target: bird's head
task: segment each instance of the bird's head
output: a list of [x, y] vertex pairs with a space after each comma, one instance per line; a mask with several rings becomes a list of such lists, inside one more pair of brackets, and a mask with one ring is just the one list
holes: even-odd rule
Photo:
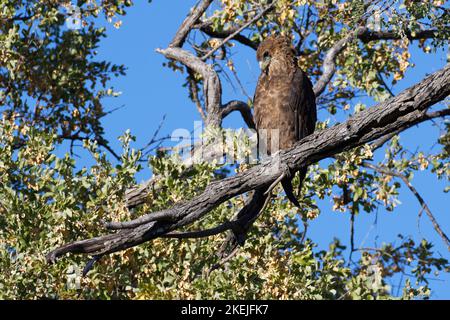
[[267, 70], [274, 58], [290, 56], [295, 57], [295, 50], [292, 45], [290, 40], [287, 36], [279, 35], [271, 35], [264, 40], [258, 47], [256, 56], [259, 63], [260, 67], [263, 72]]

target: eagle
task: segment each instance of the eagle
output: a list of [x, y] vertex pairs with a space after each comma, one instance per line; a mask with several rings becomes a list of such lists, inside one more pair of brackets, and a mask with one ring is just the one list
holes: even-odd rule
[[[295, 49], [287, 36], [279, 35], [270, 35], [258, 47], [256, 56], [261, 68], [261, 73], [259, 77], [253, 101], [255, 122], [258, 135], [258, 150], [263, 145], [268, 155], [273, 154], [279, 150], [274, 150], [273, 145], [277, 145], [280, 150], [291, 148], [296, 142], [313, 133], [317, 122], [316, 100], [311, 81], [303, 70], [299, 67]], [[290, 174], [281, 180], [282, 185], [287, 197], [295, 206], [300, 207], [299, 203], [294, 194], [291, 180], [294, 173]], [[304, 167], [299, 170], [300, 183], [299, 191], [308, 169]], [[278, 143], [273, 141], [278, 138]]]

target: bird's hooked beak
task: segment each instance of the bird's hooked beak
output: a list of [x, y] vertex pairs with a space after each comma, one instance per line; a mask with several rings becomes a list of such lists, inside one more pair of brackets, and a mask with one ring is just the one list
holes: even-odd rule
[[259, 65], [261, 70], [264, 71], [265, 71], [268, 66], [269, 66], [270, 62], [270, 57], [266, 57], [261, 61], [259, 61]]

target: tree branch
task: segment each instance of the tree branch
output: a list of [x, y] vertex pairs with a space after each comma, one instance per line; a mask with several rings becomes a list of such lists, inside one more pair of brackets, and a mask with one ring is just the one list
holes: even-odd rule
[[[394, 31], [372, 31], [365, 27], [359, 27], [331, 47], [327, 52], [323, 64], [323, 73], [314, 86], [314, 90], [316, 97], [321, 95], [334, 75], [336, 70], [336, 66], [335, 59], [345, 48], [348, 44], [356, 38], [360, 39], [361, 41], [365, 43], [378, 40], [394, 40], [401, 39], [402, 35]], [[405, 29], [404, 33], [408, 39], [413, 40], [435, 38], [440, 34], [437, 30], [424, 30], [413, 33]], [[443, 35], [442, 38], [446, 38]]]
[[[365, 43], [372, 41], [381, 40], [395, 40], [402, 39], [402, 35], [395, 31], [377, 31], [367, 30], [358, 36], [361, 41]], [[414, 33], [408, 30], [404, 30], [404, 35], [410, 40], [415, 40], [435, 38], [439, 37], [440, 31], [432, 29], [430, 30], [423, 30], [414, 32]]]
[[234, 35], [231, 39], [236, 41], [255, 50], [257, 50], [259, 44], [242, 35], [242, 34], [236, 32], [239, 28], [239, 26], [230, 27], [226, 30], [218, 31], [214, 30], [211, 26], [212, 22], [204, 22], [206, 23], [201, 23], [193, 27], [198, 29], [206, 34], [211, 37], [223, 39], [228, 37], [234, 34]]
[[348, 35], [337, 42], [332, 48], [327, 51], [323, 64], [323, 72], [320, 78], [315, 84], [313, 88], [316, 97], [320, 96], [323, 92], [328, 84], [331, 80], [335, 73], [336, 69], [336, 64], [335, 60], [338, 55], [344, 50], [348, 43], [349, 43], [368, 29], [364, 27], [359, 27]]
[[[405, 90], [398, 95], [353, 116], [345, 122], [315, 133], [296, 143], [292, 149], [279, 151], [279, 159], [271, 158], [237, 175], [213, 182], [207, 186], [204, 192], [185, 202], [177, 204], [171, 208], [161, 211], [147, 214], [138, 219], [145, 219], [151, 216], [153, 221], [142, 224], [130, 229], [125, 229], [115, 233], [86, 240], [77, 241], [67, 244], [48, 253], [47, 260], [52, 262], [66, 253], [82, 253], [94, 255], [102, 255], [126, 249], [161, 236], [197, 221], [219, 205], [236, 196], [253, 190], [258, 195], [259, 199], [252, 198], [251, 203], [245, 206], [249, 208], [264, 201], [265, 189], [285, 172], [285, 166], [294, 172], [305, 166], [344, 151], [370, 142], [395, 131], [399, 128], [408, 128], [429, 118], [426, 112], [428, 108], [447, 97], [450, 93], [450, 63], [442, 69], [434, 73], [415, 85]], [[248, 210], [245, 216], [251, 216]]]
[[224, 39], [214, 48], [202, 57], [202, 60], [205, 60], [209, 58], [214, 52], [236, 36], [246, 28], [253, 23], [257, 21], [265, 14], [274, 8], [277, 1], [275, 0], [270, 4], [266, 7], [258, 14], [253, 18], [246, 23], [241, 26]]
[[214, 0], [202, 0], [198, 6], [193, 10], [191, 12], [188, 16], [183, 22], [177, 31], [172, 41], [169, 45], [169, 47], [182, 47], [185, 41], [187, 36], [191, 30], [193, 26], [208, 8]]
[[[397, 130], [385, 135], [371, 143], [370, 146], [373, 152], [381, 147], [388, 141], [400, 132], [405, 130], [405, 127], [398, 127]], [[445, 117], [450, 115], [450, 109], [444, 109], [437, 111], [428, 113], [424, 116], [423, 120], [429, 120], [437, 118]]]
[[194, 74], [190, 68], [186, 68], [189, 75], [188, 78], [188, 84], [191, 96], [192, 101], [195, 103], [197, 109], [200, 114], [201, 117], [204, 122], [206, 121], [206, 115], [203, 109], [203, 107], [201, 103], [199, 98], [199, 94], [197, 84], [194, 77]]
[[222, 121], [221, 114], [221, 84], [220, 79], [217, 74], [212, 65], [207, 64], [191, 53], [180, 48], [174, 47], [170, 47], [165, 49], [156, 49], [156, 52], [163, 54], [166, 58], [175, 60], [180, 62], [189, 68], [200, 74], [203, 78], [203, 87], [205, 100], [206, 118], [205, 125], [210, 127], [210, 125], [219, 127]]
[[222, 109], [222, 118], [224, 118], [234, 111], [238, 111], [242, 114], [241, 115], [248, 127], [248, 128], [252, 129], [256, 129], [255, 123], [254, 122], [253, 115], [249, 106], [245, 103], [241, 101], [233, 100], [224, 105]]
[[436, 231], [447, 246], [448, 250], [450, 251], [450, 240], [446, 234], [443, 231], [426, 203], [415, 187], [412, 185], [406, 176], [402, 174], [385, 168], [379, 167], [367, 162], [362, 163], [363, 166], [371, 169], [383, 174], [399, 178], [401, 179], [414, 195], [420, 203], [422, 209], [426, 212]]

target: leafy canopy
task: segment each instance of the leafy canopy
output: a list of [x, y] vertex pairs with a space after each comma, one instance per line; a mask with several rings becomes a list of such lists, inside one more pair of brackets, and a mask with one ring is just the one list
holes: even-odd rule
[[[85, 279], [80, 276], [86, 260], [83, 256], [68, 256], [52, 266], [45, 262], [44, 253], [61, 244], [102, 234], [102, 220], [129, 220], [145, 212], [159, 210], [198, 194], [214, 179], [222, 177], [224, 172], [245, 170], [245, 166], [223, 166], [213, 163], [195, 164], [188, 177], [179, 178], [186, 169], [176, 152], [154, 154], [148, 161], [149, 167], [158, 178], [157, 191], [149, 194], [144, 205], [131, 211], [126, 208], [124, 192], [135, 183], [135, 174], [142, 169], [142, 153], [129, 145], [134, 139], [128, 131], [120, 138], [123, 149], [117, 165], [100, 146], [107, 146], [100, 120], [107, 113], [103, 106], [103, 98], [119, 94], [108, 84], [112, 76], [123, 76], [126, 68], [96, 59], [96, 49], [107, 30], [99, 26], [102, 16], [120, 28], [120, 17], [133, 4], [130, 0], [77, 1], [82, 27], [75, 30], [66, 27], [68, 2], [39, 0], [31, 1], [0, 0], [0, 214], [0, 298], [141, 298], [152, 299], [185, 298], [350, 299], [382, 299], [395, 297], [387, 281], [398, 274], [410, 274], [403, 284], [400, 298], [426, 297], [429, 293], [427, 277], [435, 272], [449, 269], [448, 261], [436, 255], [431, 242], [400, 236], [398, 245], [386, 244], [379, 248], [361, 248], [355, 262], [349, 263], [344, 246], [336, 239], [327, 250], [318, 250], [313, 239], [303, 239], [303, 228], [325, 210], [317, 204], [320, 199], [333, 198], [333, 210], [351, 215], [371, 213], [380, 208], [395, 212], [401, 181], [392, 176], [368, 169], [362, 164], [374, 161], [374, 150], [367, 146], [339, 154], [335, 159], [311, 166], [303, 191], [302, 208], [300, 212], [284, 200], [281, 189], [252, 229], [245, 245], [232, 259], [217, 268], [216, 250], [223, 242], [225, 235], [184, 241], [161, 239], [103, 258]], [[370, 41], [354, 40], [337, 58], [337, 73], [318, 102], [331, 118], [319, 124], [318, 130], [334, 124], [332, 114], [348, 116], [367, 107], [351, 99], [364, 94], [381, 101], [389, 96], [389, 87], [401, 79], [407, 69], [412, 67], [410, 49], [411, 36], [425, 28], [435, 30], [435, 36], [418, 40], [421, 48], [427, 53], [443, 48], [449, 29], [448, 5], [442, 1], [404, 1], [390, 6], [378, 22], [378, 30], [388, 30], [397, 36], [392, 40]], [[295, 1], [279, 0], [273, 10], [243, 31], [249, 40], [257, 42], [273, 31], [292, 35], [298, 45], [301, 65], [316, 82], [321, 73], [324, 56], [330, 47], [358, 25], [370, 9], [364, 1]], [[435, 178], [449, 180], [449, 123], [434, 153], [406, 151], [397, 135], [384, 147], [384, 158], [377, 166], [407, 176], [410, 181], [418, 170], [426, 170]], [[227, 30], [252, 19], [267, 1], [221, 0], [216, 3], [216, 10], [201, 18], [217, 32]], [[64, 157], [56, 157], [55, 150], [64, 139], [81, 140], [95, 162], [93, 166], [80, 168], [69, 151]], [[192, 228], [207, 228], [227, 219], [242, 207], [245, 197], [240, 196], [219, 206], [203, 220], [195, 223]], [[211, 57], [217, 64], [237, 73], [232, 58], [242, 44], [229, 41], [224, 55], [218, 52]], [[191, 44], [199, 56], [216, 46], [217, 38]], [[171, 60], [167, 66], [183, 71], [182, 66]], [[202, 83], [201, 77], [195, 75], [195, 87]], [[387, 3], [379, 2], [380, 9]]]

